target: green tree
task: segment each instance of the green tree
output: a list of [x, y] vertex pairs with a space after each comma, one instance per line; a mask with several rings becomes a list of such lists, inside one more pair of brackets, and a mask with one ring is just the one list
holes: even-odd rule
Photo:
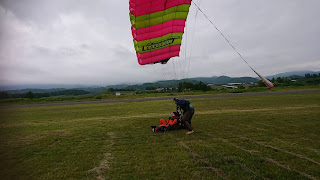
[[180, 92], [188, 90], [190, 90], [194, 89], [194, 84], [190, 82], [180, 82], [178, 86], [178, 91]]
[[33, 92], [31, 91], [30, 91], [26, 93], [24, 97], [26, 98], [33, 99], [35, 96]]
[[155, 90], [156, 88], [151, 86], [149, 86], [145, 88], [147, 89], [145, 90]]
[[0, 94], [0, 99], [5, 99], [10, 98], [10, 96], [7, 92], [3, 91], [1, 91]]
[[279, 83], [283, 83], [283, 79], [280, 77], [279, 77], [275, 80]]
[[116, 90], [114, 88], [110, 88], [106, 91], [110, 92], [114, 92]]
[[265, 85], [262, 80], [259, 80], [258, 83], [259, 88], [260, 87], [264, 87]]
[[206, 84], [201, 81], [200, 82], [194, 85], [194, 90], [209, 91], [211, 88], [206, 85], [208, 84]]

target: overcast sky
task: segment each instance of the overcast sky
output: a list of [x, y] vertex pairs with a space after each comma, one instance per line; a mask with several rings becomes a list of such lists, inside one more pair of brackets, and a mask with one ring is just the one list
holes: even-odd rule
[[[147, 82], [152, 81], [196, 77], [225, 75], [230, 76], [256, 76], [205, 17], [192, 4], [187, 21], [180, 57], [172, 58], [167, 65], [140, 66], [137, 61], [133, 45], [129, 19], [128, 0], [0, 0], [0, 85], [35, 84], [73, 84], [106, 85], [125, 83]], [[256, 71], [265, 76], [291, 71], [307, 70], [320, 71], [320, 0], [194, 0], [207, 15], [230, 41]]]

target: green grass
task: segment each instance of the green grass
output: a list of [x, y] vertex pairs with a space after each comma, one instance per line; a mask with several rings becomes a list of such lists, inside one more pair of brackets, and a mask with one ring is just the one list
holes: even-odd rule
[[156, 101], [104, 104], [73, 105], [4, 109], [0, 109], [0, 169], [1, 179], [94, 179], [98, 178], [115, 179], [266, 179], [320, 179], [320, 120], [320, 93], [311, 93], [307, 94], [271, 95], [199, 99], [192, 99], [192, 104], [197, 108], [192, 123], [195, 130], [194, 134], [190, 136], [185, 135], [185, 129], [162, 133], [152, 133], [150, 126], [159, 124], [159, 119], [168, 117], [175, 108], [172, 101]]

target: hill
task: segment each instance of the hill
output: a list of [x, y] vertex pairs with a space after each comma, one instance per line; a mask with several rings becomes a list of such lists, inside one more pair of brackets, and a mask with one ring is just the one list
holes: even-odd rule
[[214, 77], [206, 78], [202, 77], [198, 78], [191, 78], [192, 80], [197, 81], [201, 81], [207, 84], [215, 84], [219, 85], [231, 83], [245, 83], [258, 82], [259, 80], [258, 78], [248, 77], [234, 77], [222, 76], [216, 77], [218, 76], [212, 76]]
[[259, 80], [260, 79], [249, 77], [234, 77], [222, 76], [218, 77], [214, 76], [212, 77], [202, 77], [185, 79], [177, 80], [173, 80], [161, 81], [150, 83], [146, 83], [139, 85], [134, 85], [128, 86], [124, 89], [141, 90], [143, 90], [155, 88], [176, 88], [180, 82], [186, 82], [197, 83], [201, 81], [202, 82], [206, 84], [212, 84], [221, 85], [231, 83], [245, 83], [258, 82]]
[[320, 71], [295, 71], [291, 72], [286, 72], [277, 74], [270, 76], [265, 77], [269, 79], [275, 78], [275, 79], [279, 77], [294, 77], [292, 76], [300, 77], [304, 77], [306, 73], [307, 74], [319, 74], [320, 72]]
[[[222, 76], [218, 77], [214, 76], [212, 77], [202, 77], [186, 79], [178, 80], [170, 80], [153, 82], [133, 85], [121, 84], [123, 85], [114, 85], [102, 87], [94, 86], [79, 86], [78, 87], [64, 85], [63, 88], [51, 88], [47, 89], [41, 88], [29, 88], [13, 90], [5, 90], [6, 93], [19, 95], [24, 94], [30, 91], [34, 93], [38, 93], [39, 94], [44, 93], [54, 95], [65, 95], [68, 91], [67, 95], [71, 93], [79, 94], [76, 92], [81, 91], [81, 94], [97, 94], [107, 90], [111, 88], [115, 89], [124, 90], [130, 90], [134, 91], [139, 90], [150, 90], [158, 88], [177, 88], [180, 82], [190, 82], [195, 84], [201, 81], [206, 84], [213, 84], [220, 85], [230, 83], [247, 83], [256, 82], [260, 79], [249, 77], [234, 77]], [[51, 87], [53, 86], [48, 86]]]

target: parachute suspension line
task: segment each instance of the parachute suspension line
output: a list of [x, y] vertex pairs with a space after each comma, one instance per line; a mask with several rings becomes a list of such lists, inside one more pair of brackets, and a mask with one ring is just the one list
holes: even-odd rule
[[214, 27], [220, 34], [228, 43], [240, 57], [250, 68], [251, 70], [257, 74], [268, 88], [270, 89], [275, 86], [274, 85], [274, 84], [269, 81], [261, 75], [254, 70], [245, 59], [239, 52], [232, 44], [224, 35], [217, 27], [208, 17], [200, 8], [193, 0], [192, 2], [199, 10], [205, 17]]
[[[183, 67], [185, 59], [185, 55], [186, 51], [185, 52], [187, 45], [187, 43], [181, 43], [180, 51], [181, 53], [181, 58], [180, 58], [178, 63], [177, 61], [179, 68], [179, 72], [180, 78], [179, 78], [180, 80], [183, 76], [183, 68], [185, 67]], [[184, 32], [183, 37], [183, 41], [186, 42], [187, 42], [187, 36], [186, 32]], [[186, 29], [186, 25], [185, 23], [185, 27]]]
[[172, 64], [174, 75], [174, 80], [177, 80], [177, 76], [176, 72], [175, 61], [173, 59]]
[[[186, 21], [185, 27], [186, 31], [185, 29], [185, 41], [184, 45], [185, 43], [184, 56], [184, 64], [183, 71], [184, 69], [184, 74], [183, 78], [187, 78], [187, 75], [188, 63], [189, 65], [188, 60], [191, 58], [188, 58], [188, 49], [190, 52], [189, 48], [190, 50], [190, 46], [188, 47], [190, 37], [190, 35], [187, 29], [189, 27]], [[192, 43], [191, 46], [192, 48]]]
[[[197, 8], [196, 7], [195, 21], [194, 19], [193, 27], [192, 32], [193, 30], [191, 38], [191, 46], [189, 52], [189, 56], [187, 68], [188, 68], [187, 71], [187, 79], [189, 79], [190, 64], [191, 62], [192, 48], [193, 50], [192, 46], [193, 47], [194, 36], [195, 32], [195, 27], [197, 19], [198, 12], [199, 12]], [[199, 0], [198, 3], [200, 7], [200, 3], [201, 1]]]
[[205, 17], [214, 27], [220, 34], [228, 43], [240, 57], [252, 70], [251, 66], [248, 63], [239, 52], [232, 44], [225, 36], [217, 27], [208, 17], [200, 8], [197, 4], [192, 1], [192, 2]]
[[[180, 59], [177, 59], [176, 61], [174, 60], [173, 59], [173, 64], [174, 72], [175, 80], [178, 80], [179, 76], [181, 73], [181, 69], [179, 65], [179, 62], [175, 62], [178, 60]], [[175, 6], [176, 10], [175, 11], [174, 20], [176, 20], [177, 8], [179, 7]], [[171, 37], [173, 37], [173, 33], [171, 33]]]
[[[182, 78], [185, 78], [186, 72], [187, 57], [188, 41], [188, 31], [184, 31], [184, 43], [185, 41], [184, 46], [184, 55], [182, 65], [184, 66], [182, 67], [183, 73]], [[187, 23], [186, 21], [185, 23], [185, 29], [187, 29], [188, 28]]]

